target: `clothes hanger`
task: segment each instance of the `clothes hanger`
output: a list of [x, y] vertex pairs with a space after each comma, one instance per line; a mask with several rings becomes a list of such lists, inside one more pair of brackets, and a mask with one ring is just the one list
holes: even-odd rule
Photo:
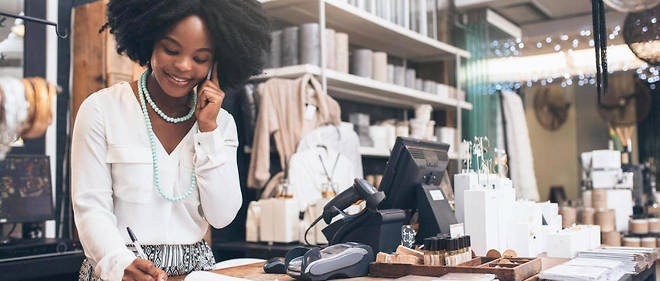
[[60, 30], [61, 26], [57, 23], [48, 21], [41, 19], [28, 16], [17, 15], [5, 12], [0, 11], [0, 16], [4, 16], [9, 17], [22, 19], [27, 21], [40, 23], [42, 24], [54, 26], [57, 36], [61, 38], [67, 38], [68, 34], [66, 28], [61, 28], [64, 30]]

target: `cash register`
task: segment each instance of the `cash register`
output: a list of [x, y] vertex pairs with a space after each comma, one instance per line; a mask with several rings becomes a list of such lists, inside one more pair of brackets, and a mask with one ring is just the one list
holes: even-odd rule
[[325, 210], [341, 210], [360, 200], [367, 200], [367, 208], [357, 215], [344, 215], [343, 218], [331, 223], [322, 230], [330, 245], [346, 242], [357, 242], [371, 246], [374, 252], [394, 252], [402, 239], [401, 231], [404, 224], [410, 224], [416, 212], [419, 226], [415, 241], [420, 244], [423, 239], [442, 233], [449, 233], [449, 226], [458, 223], [446, 196], [440, 186], [449, 160], [448, 153], [449, 145], [441, 143], [408, 138], [398, 137], [386, 167], [383, 179], [377, 193], [359, 185], [360, 181], [343, 193], [351, 193], [353, 197], [339, 195], [325, 206], [323, 218], [329, 223], [338, 212], [325, 212]]

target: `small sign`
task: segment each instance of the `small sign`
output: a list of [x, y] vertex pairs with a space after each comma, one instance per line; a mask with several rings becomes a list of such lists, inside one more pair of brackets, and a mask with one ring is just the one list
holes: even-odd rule
[[464, 236], [465, 236], [464, 225], [463, 223], [458, 223], [460, 224], [456, 224], [450, 225], [450, 237], [453, 238], [458, 238]]
[[443, 200], [445, 200], [445, 198], [441, 190], [437, 190], [438, 189], [434, 190], [430, 190], [429, 192], [431, 196], [434, 201]]

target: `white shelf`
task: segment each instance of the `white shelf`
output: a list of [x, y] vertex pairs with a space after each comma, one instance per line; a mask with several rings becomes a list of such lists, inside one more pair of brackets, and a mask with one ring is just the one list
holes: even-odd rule
[[[432, 94], [388, 83], [378, 81], [371, 79], [326, 69], [327, 85], [329, 94], [334, 97], [366, 103], [411, 108], [419, 104], [430, 104], [436, 108], [456, 108], [459, 101], [455, 99], [445, 98]], [[263, 74], [252, 77], [252, 80], [260, 80], [278, 77], [281, 78], [297, 78], [307, 73], [319, 76], [321, 75], [321, 68], [313, 65], [297, 65], [279, 68], [269, 69], [265, 69]], [[460, 101], [460, 108], [470, 110], [473, 108], [472, 104], [464, 101]]]
[[388, 158], [390, 155], [390, 151], [387, 149], [380, 149], [372, 147], [360, 147], [359, 150], [361, 155], [364, 156], [379, 157], [383, 157]]
[[[359, 151], [362, 156], [379, 157], [389, 158], [391, 152], [387, 149], [380, 149], [372, 147], [360, 147]], [[454, 152], [448, 152], [448, 155], [449, 159], [457, 159], [458, 155]]]
[[[366, 11], [362, 10], [347, 3], [336, 0], [325, 0], [326, 27], [348, 34], [350, 43], [385, 52], [392, 55], [414, 61], [430, 61], [450, 58], [455, 59], [456, 54], [466, 58], [470, 58], [470, 52], [425, 36], [388, 21]], [[269, 16], [293, 24], [301, 24], [319, 21], [319, 2], [310, 0], [259, 0]]]

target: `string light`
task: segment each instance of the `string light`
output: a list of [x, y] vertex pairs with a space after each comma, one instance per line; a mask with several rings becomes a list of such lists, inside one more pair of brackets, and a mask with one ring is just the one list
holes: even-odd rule
[[[520, 81], [501, 81], [493, 83], [489, 88], [489, 92], [493, 93], [498, 90], [505, 89], [519, 89], [523, 87], [531, 87], [535, 84], [546, 85], [552, 83], [558, 83], [561, 87], [595, 85], [595, 74], [580, 71], [571, 73], [563, 70], [559, 71], [550, 69], [544, 74], [537, 69], [530, 75], [531, 79]], [[591, 38], [592, 33], [590, 29], [579, 30], [579, 35], [559, 34], [552, 36], [548, 36], [530, 46], [536, 46], [532, 52], [537, 53], [539, 49], [550, 48], [550, 54], [554, 53], [570, 57], [570, 64], [574, 65], [578, 59], [579, 68], [584, 68], [587, 58], [584, 53], [588, 49], [575, 51], [581, 44], [587, 43], [590, 47], [594, 47], [594, 42]], [[655, 83], [660, 82], [660, 67], [651, 67], [647, 64], [632, 60], [628, 63], [627, 56], [623, 56], [625, 60], [619, 59], [618, 63], [607, 70], [611, 74], [617, 71], [625, 71], [633, 70], [639, 79], [649, 82], [651, 89], [655, 89]], [[500, 41], [496, 40], [491, 42], [489, 52], [491, 57], [496, 57], [504, 60], [517, 57], [523, 58], [524, 52], [529, 48], [523, 38], [512, 38]], [[622, 26], [616, 25], [608, 35], [609, 39], [615, 41], [621, 34]], [[641, 21], [636, 24], [643, 30], [648, 31], [648, 27], [644, 26]], [[650, 23], [657, 23], [657, 17], [650, 19]], [[611, 45], [607, 48], [614, 49], [621, 46]], [[614, 64], [612, 57], [609, 64]], [[590, 54], [587, 59], [592, 59]], [[502, 77], [501, 73], [497, 74]], [[553, 65], [552, 61], [549, 65]]]

